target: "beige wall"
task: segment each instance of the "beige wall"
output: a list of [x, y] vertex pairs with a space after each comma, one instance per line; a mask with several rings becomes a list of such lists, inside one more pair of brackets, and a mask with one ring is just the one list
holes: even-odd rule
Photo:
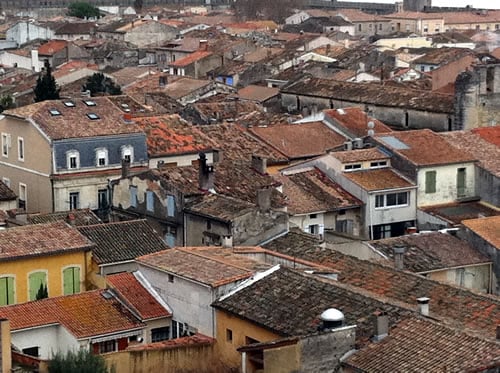
[[431, 272], [425, 275], [430, 279], [438, 281], [445, 282], [486, 293], [490, 292], [491, 278], [491, 271], [490, 264], [484, 264], [482, 265], [471, 266], [459, 268], [447, 269], [440, 271]]
[[11, 371], [12, 364], [11, 349], [11, 335], [10, 324], [8, 320], [4, 319], [0, 320], [0, 324], [1, 352], [0, 351], [1, 357], [1, 372], [7, 373]]

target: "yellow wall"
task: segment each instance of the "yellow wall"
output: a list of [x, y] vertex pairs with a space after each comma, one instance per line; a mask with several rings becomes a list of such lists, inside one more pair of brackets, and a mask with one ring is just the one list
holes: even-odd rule
[[264, 372], [269, 373], [281, 373], [296, 372], [300, 371], [300, 360], [301, 356], [300, 348], [298, 344], [294, 344], [292, 345], [276, 348], [264, 350]]
[[[246, 345], [246, 337], [249, 337], [260, 342], [265, 342], [277, 339], [282, 337], [280, 335], [259, 327], [254, 324], [228, 314], [220, 310], [216, 310], [216, 322], [217, 328], [216, 333], [217, 345], [217, 354], [222, 362], [228, 366], [233, 367], [241, 367], [241, 355], [236, 349], [241, 346]], [[228, 329], [232, 330], [232, 341], [227, 341], [226, 330]]]
[[43, 256], [17, 260], [13, 261], [0, 262], [0, 277], [5, 276], [13, 276], [15, 279], [15, 303], [23, 303], [29, 301], [29, 294], [28, 277], [30, 273], [38, 271], [47, 271], [47, 284], [49, 297], [59, 296], [64, 294], [63, 289], [63, 270], [68, 267], [76, 266], [80, 266], [80, 290], [85, 292], [86, 288], [85, 282], [86, 274], [86, 253], [82, 251], [78, 252], [64, 253], [59, 255]]

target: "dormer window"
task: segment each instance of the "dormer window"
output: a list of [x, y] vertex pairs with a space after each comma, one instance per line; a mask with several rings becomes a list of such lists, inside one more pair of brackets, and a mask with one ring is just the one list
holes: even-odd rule
[[348, 165], [345, 165], [344, 168], [345, 171], [352, 171], [357, 169], [361, 169], [361, 164], [352, 164]]
[[84, 103], [88, 106], [96, 106], [96, 102], [91, 100], [84, 100]]
[[79, 156], [79, 152], [75, 150], [71, 150], [66, 153], [67, 163], [67, 168], [70, 169], [77, 169], [80, 167]]
[[58, 109], [54, 108], [50, 108], [52, 109], [49, 109], [49, 114], [50, 112], [51, 116], [60, 116], [61, 114], [61, 113]]
[[134, 151], [133, 146], [129, 145], [126, 145], [121, 147], [121, 159], [124, 160], [128, 161], [129, 164], [133, 163], [134, 159]]
[[101, 118], [96, 114], [94, 113], [87, 113], [87, 117], [92, 120], [97, 120]]
[[370, 163], [370, 168], [379, 168], [386, 167], [387, 165], [387, 161], [375, 161]]
[[108, 164], [108, 153], [107, 149], [97, 149], [96, 152], [96, 165], [99, 167], [107, 166]]

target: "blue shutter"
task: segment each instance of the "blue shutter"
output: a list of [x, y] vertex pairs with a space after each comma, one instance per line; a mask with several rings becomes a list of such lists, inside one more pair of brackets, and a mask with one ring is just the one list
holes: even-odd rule
[[147, 191], [146, 194], [146, 209], [151, 212], [154, 211], [154, 195], [152, 191]]
[[131, 207], [137, 207], [137, 187], [135, 186], [130, 186], [129, 190], [130, 194], [130, 203]]
[[172, 195], [168, 195], [167, 198], [167, 216], [171, 217], [175, 216], [175, 197]]

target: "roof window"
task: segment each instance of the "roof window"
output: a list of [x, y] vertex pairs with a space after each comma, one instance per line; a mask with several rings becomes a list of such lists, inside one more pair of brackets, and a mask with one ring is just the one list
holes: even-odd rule
[[75, 103], [72, 101], [65, 101], [64, 104], [66, 107], [75, 107]]
[[97, 120], [101, 118], [96, 114], [94, 113], [87, 113], [87, 117], [92, 120]]
[[51, 116], [60, 116], [61, 114], [61, 113], [58, 109], [54, 108], [50, 108], [52, 109], [49, 109], [49, 114], [50, 112]]
[[96, 102], [91, 100], [84, 100], [84, 103], [88, 106], [96, 106]]

